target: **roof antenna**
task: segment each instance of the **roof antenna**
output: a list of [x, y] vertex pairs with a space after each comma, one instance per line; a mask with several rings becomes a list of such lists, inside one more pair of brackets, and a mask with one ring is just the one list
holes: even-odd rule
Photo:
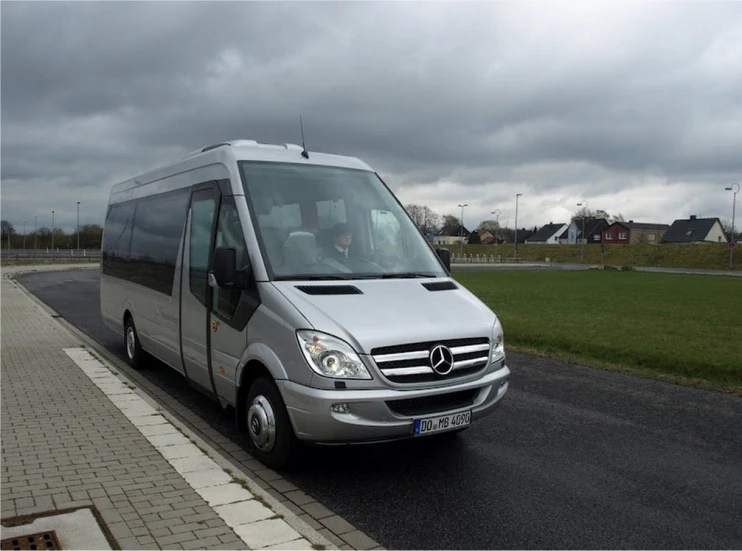
[[301, 154], [304, 158], [308, 159], [309, 157], [308, 152], [305, 145], [304, 135], [303, 128], [303, 124], [301, 114], [300, 117], [300, 124], [302, 140], [302, 144], [303, 150]]

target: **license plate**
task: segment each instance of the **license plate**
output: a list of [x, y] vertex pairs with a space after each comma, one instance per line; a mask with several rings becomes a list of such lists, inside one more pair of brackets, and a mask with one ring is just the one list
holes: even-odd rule
[[471, 411], [457, 413], [434, 417], [423, 418], [414, 420], [414, 436], [419, 436], [452, 430], [469, 425], [471, 421]]

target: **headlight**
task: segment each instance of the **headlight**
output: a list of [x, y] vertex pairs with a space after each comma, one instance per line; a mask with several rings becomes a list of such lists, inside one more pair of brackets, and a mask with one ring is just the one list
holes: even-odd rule
[[501, 360], [505, 355], [503, 330], [499, 320], [496, 320], [493, 329], [493, 342], [491, 356], [491, 363]]
[[301, 330], [296, 333], [300, 347], [311, 368], [318, 374], [326, 377], [348, 379], [371, 379], [371, 376], [357, 354], [349, 344], [335, 337], [319, 332], [307, 330]]

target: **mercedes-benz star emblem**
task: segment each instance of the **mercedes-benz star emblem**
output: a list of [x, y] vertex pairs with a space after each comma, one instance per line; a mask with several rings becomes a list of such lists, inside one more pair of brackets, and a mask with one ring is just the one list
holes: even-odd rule
[[453, 355], [449, 348], [443, 345], [437, 345], [431, 350], [429, 358], [432, 369], [439, 375], [447, 375], [453, 369], [454, 359]]

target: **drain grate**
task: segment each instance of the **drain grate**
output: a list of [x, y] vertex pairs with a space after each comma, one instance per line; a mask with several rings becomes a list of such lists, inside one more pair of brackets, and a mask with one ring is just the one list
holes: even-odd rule
[[58, 550], [62, 549], [54, 531], [39, 533], [11, 538], [3, 539], [1, 543], [1, 550]]

